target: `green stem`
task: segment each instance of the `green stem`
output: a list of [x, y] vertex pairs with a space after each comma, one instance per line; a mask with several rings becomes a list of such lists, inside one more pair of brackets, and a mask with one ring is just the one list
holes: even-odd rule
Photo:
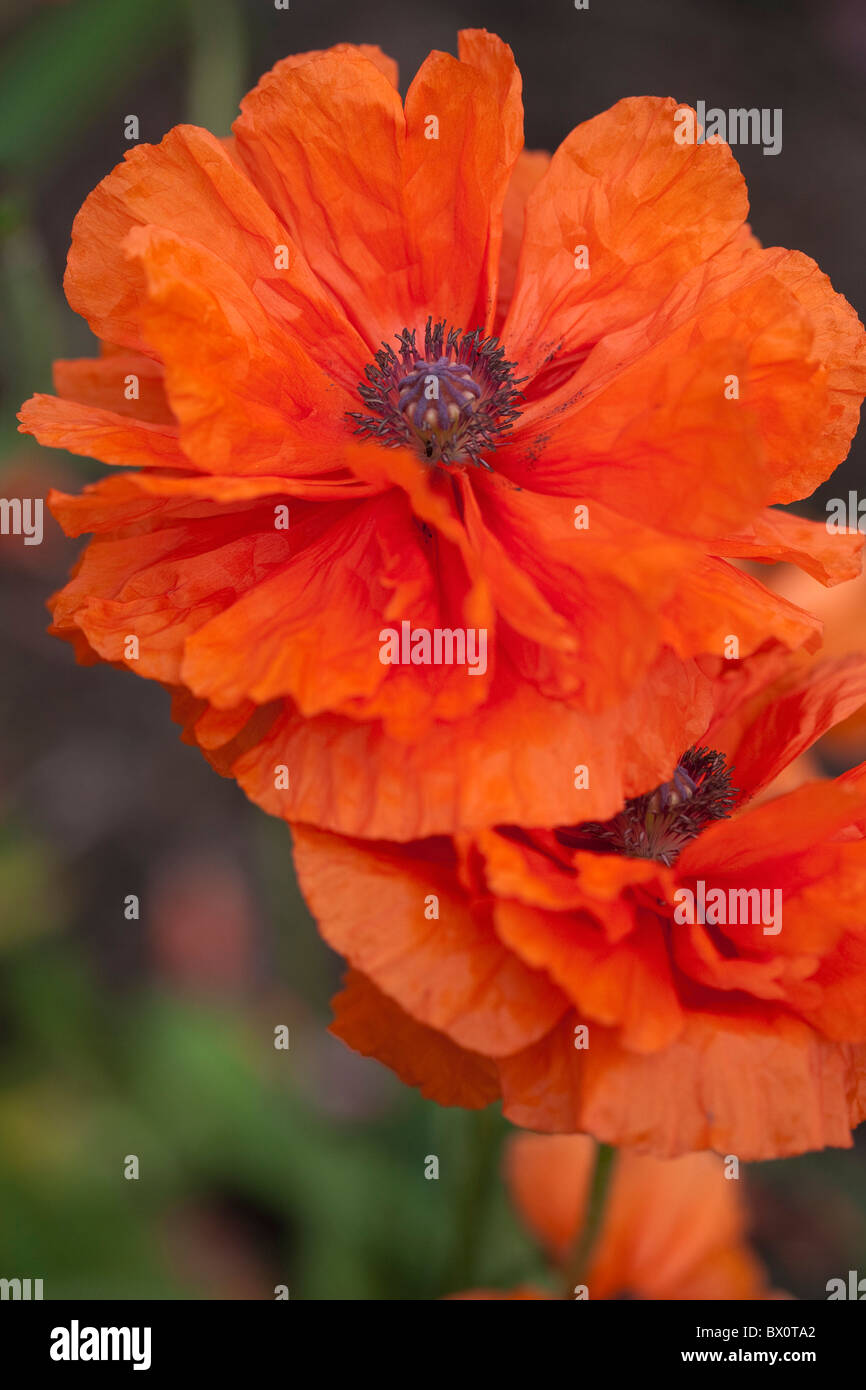
[[498, 1115], [492, 1106], [472, 1115], [467, 1146], [469, 1150], [459, 1183], [455, 1211], [454, 1242], [444, 1281], [445, 1292], [461, 1292], [471, 1287], [476, 1276], [480, 1246], [486, 1223], [488, 1201], [493, 1185], [500, 1144], [500, 1128]]
[[575, 1245], [566, 1264], [567, 1287], [565, 1296], [570, 1299], [574, 1297], [575, 1285], [586, 1284], [586, 1276], [604, 1218], [617, 1152], [613, 1146], [599, 1143], [586, 1208], [586, 1218], [576, 1240]]
[[187, 0], [191, 35], [187, 104], [190, 121], [220, 135], [227, 135], [238, 110], [238, 105], [246, 87], [247, 40], [242, 12], [235, 0], [209, 0], [203, 5], [200, 0]]

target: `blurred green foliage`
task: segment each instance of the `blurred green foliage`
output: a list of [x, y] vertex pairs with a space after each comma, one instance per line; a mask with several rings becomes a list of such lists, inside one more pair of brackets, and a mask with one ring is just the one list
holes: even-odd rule
[[[120, 998], [99, 987], [91, 969], [67, 942], [51, 946], [30, 941], [5, 954], [0, 1009], [7, 1037], [0, 1064], [0, 1200], [3, 1268], [44, 1278], [46, 1297], [137, 1298], [219, 1297], [219, 1289], [183, 1276], [183, 1262], [166, 1238], [168, 1226], [188, 1210], [210, 1210], [219, 1223], [227, 1201], [257, 1213], [274, 1237], [262, 1270], [259, 1297], [285, 1282], [292, 1298], [432, 1298], [478, 1279], [502, 1286], [541, 1274], [542, 1262], [508, 1210], [494, 1164], [504, 1126], [493, 1111], [477, 1117], [438, 1109], [408, 1091], [377, 1121], [337, 1121], [318, 1112], [304, 1098], [293, 1071], [292, 1053], [275, 1052], [270, 1024], [232, 1008], [192, 1004], [151, 989]], [[489, 1128], [491, 1158], [473, 1201], [484, 1224], [478, 1265], [463, 1252], [461, 1184], [470, 1164], [466, 1151], [480, 1125]], [[424, 1159], [432, 1152], [440, 1158], [440, 1181], [424, 1179]], [[140, 1161], [138, 1180], [123, 1177], [124, 1159], [134, 1153]]]
[[28, 23], [6, 41], [0, 65], [0, 169], [27, 184], [48, 164], [56, 163], [94, 117], [158, 54], [164, 62], [183, 42], [186, 19], [183, 4], [168, 0], [77, 0], [68, 4], [44, 4], [37, 9]]

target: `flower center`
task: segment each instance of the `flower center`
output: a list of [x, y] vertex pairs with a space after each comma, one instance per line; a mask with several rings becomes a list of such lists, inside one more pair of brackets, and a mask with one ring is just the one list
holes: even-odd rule
[[409, 444], [425, 461], [444, 465], [472, 463], [488, 469], [492, 468], [482, 454], [493, 449], [518, 417], [521, 381], [514, 377], [515, 364], [505, 360], [505, 351], [496, 338], [483, 336], [480, 328], [468, 333], [448, 328], [444, 319], [433, 325], [432, 318], [427, 320], [423, 356], [416, 345], [416, 331], [405, 328], [397, 336], [398, 350], [385, 343], [365, 370], [367, 382], [359, 384], [358, 393], [371, 413], [347, 412], [357, 434], [377, 438], [389, 448]]
[[730, 773], [722, 754], [706, 748], [692, 748], [682, 756], [671, 779], [649, 793], [630, 799], [616, 816], [603, 823], [590, 822], [557, 830], [556, 835], [563, 845], [655, 860], [669, 866], [675, 862], [685, 844], [699, 835], [709, 822], [730, 816], [736, 794], [730, 784]]

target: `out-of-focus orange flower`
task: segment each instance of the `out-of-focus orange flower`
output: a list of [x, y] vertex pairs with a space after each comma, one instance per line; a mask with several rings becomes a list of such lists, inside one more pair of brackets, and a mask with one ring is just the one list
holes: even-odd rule
[[[665, 1161], [627, 1151], [617, 1153], [599, 1233], [586, 1254], [585, 1267], [576, 1270], [572, 1260], [587, 1220], [591, 1177], [596, 1159], [596, 1144], [586, 1136], [515, 1135], [506, 1153], [506, 1177], [516, 1206], [529, 1229], [542, 1244], [565, 1285], [560, 1296], [603, 1300], [627, 1298], [653, 1300], [763, 1300], [777, 1297], [769, 1287], [763, 1269], [746, 1241], [744, 1212], [736, 1180], [726, 1177], [723, 1160], [703, 1152]], [[531, 1287], [506, 1293], [479, 1289], [456, 1297], [478, 1299], [547, 1298], [555, 1295]]]
[[[854, 582], [835, 588], [824, 588], [808, 575], [791, 566], [783, 565], [774, 570], [771, 581], [772, 587], [785, 599], [814, 613], [823, 621], [823, 651], [829, 656], [840, 656], [852, 653], [866, 653], [866, 574], [859, 576]], [[861, 758], [866, 756], [866, 703], [828, 732], [822, 746], [836, 757], [852, 756]]]
[[[23, 427], [41, 440], [128, 470], [52, 503], [67, 533], [96, 535], [53, 607], [54, 632], [74, 643], [80, 659], [115, 662], [174, 689], [185, 735], [268, 812], [349, 833], [402, 840], [507, 821], [549, 826], [569, 821], [574, 807], [573, 766], [593, 765], [585, 812], [601, 818], [666, 776], [709, 718], [709, 683], [694, 659], [737, 638], [741, 658], [767, 642], [814, 646], [819, 625], [730, 564], [739, 557], [793, 560], [829, 583], [854, 575], [860, 537], [834, 536], [771, 507], [810, 493], [846, 453], [866, 384], [864, 334], [852, 310], [805, 255], [760, 247], [748, 228], [745, 182], [727, 145], [677, 143], [674, 101], [634, 97], [576, 128], [553, 156], [522, 156], [521, 82], [508, 47], [482, 30], [462, 33], [459, 58], [431, 53], [401, 103], [393, 64], [376, 48], [345, 46], [282, 60], [246, 99], [228, 142], [186, 125], [132, 151], [88, 198], [75, 223], [65, 291], [101, 340], [100, 358], [56, 364], [56, 397], [37, 395], [22, 410]], [[414, 631], [474, 629], [489, 636], [486, 666], [383, 664], [381, 633], [406, 621]]]
[[767, 801], [756, 797], [789, 762], [866, 698], [866, 659], [851, 658], [819, 667], [798, 664], [761, 688], [741, 671], [720, 682], [717, 713], [697, 748], [684, 752], [672, 780], [625, 805], [614, 819], [533, 831], [503, 825], [471, 837], [432, 838], [405, 847], [348, 840], [304, 826], [294, 830], [299, 880], [326, 939], [351, 965], [346, 990], [336, 1001], [335, 1032], [356, 1049], [380, 1059], [444, 1104], [482, 1106], [501, 1096], [509, 1120], [537, 1131], [588, 1132], [602, 1140], [668, 1156], [708, 1148], [756, 1159], [851, 1143], [851, 1128], [866, 1115], [866, 764], [833, 781], [814, 781]]

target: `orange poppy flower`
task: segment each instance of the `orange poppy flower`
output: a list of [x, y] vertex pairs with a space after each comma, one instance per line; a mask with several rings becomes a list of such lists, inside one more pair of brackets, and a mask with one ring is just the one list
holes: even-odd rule
[[[726, 1177], [723, 1160], [705, 1152], [663, 1161], [626, 1150], [616, 1153], [608, 1195], [597, 1236], [586, 1253], [584, 1268], [574, 1268], [573, 1257], [586, 1225], [590, 1183], [596, 1159], [596, 1144], [584, 1135], [514, 1135], [506, 1149], [505, 1174], [510, 1193], [525, 1224], [546, 1251], [562, 1288], [559, 1297], [603, 1300], [628, 1298], [658, 1301], [683, 1300], [765, 1300], [779, 1297], [767, 1285], [765, 1273], [746, 1241], [745, 1215], [736, 1180]], [[507, 1292], [476, 1290], [455, 1296], [464, 1299], [548, 1298], [557, 1296], [539, 1288], [525, 1288]]]
[[140, 145], [90, 195], [74, 223], [66, 296], [102, 341], [100, 358], [56, 364], [56, 397], [37, 395], [22, 408], [22, 428], [50, 444], [127, 469], [72, 496], [54, 495], [53, 511], [68, 534], [95, 533], [70, 582], [53, 600], [54, 633], [73, 642], [81, 660], [116, 662], [172, 688], [185, 735], [268, 812], [350, 833], [402, 840], [510, 820], [549, 827], [573, 816], [573, 766], [593, 764], [587, 813], [600, 817], [668, 775], [708, 717], [710, 686], [695, 659], [736, 639], [742, 658], [766, 642], [815, 646], [820, 625], [730, 564], [739, 557], [793, 560], [830, 583], [856, 574], [859, 537], [837, 537], [770, 507], [810, 493], [846, 453], [866, 386], [864, 333], [854, 313], [807, 256], [760, 247], [748, 228], [745, 182], [727, 145], [678, 143], [674, 100], [635, 97], [574, 129], [553, 157], [522, 155], [521, 81], [508, 47], [484, 30], [462, 33], [459, 59], [432, 52], [401, 103], [393, 65], [377, 48], [345, 46], [282, 60], [245, 99], [230, 141], [181, 125], [156, 146]]
[[344, 839], [310, 827], [294, 828], [298, 879], [326, 939], [351, 965], [346, 990], [336, 1001], [334, 1031], [355, 1049], [378, 1058], [440, 1103], [479, 1107], [501, 1097], [509, 1120], [536, 1131], [589, 1132], [601, 1140], [667, 1156], [708, 1148], [754, 1160], [851, 1142], [851, 1128], [866, 1115], [866, 837], [866, 764], [834, 780], [812, 782], [765, 801], [758, 796], [799, 753], [866, 699], [866, 659], [850, 658], [803, 671], [796, 667], [758, 689], [750, 675], [720, 681], [716, 713], [699, 747], [683, 752], [672, 780], [626, 803], [614, 818], [534, 831], [505, 826], [454, 839], [438, 837], [403, 846]]

